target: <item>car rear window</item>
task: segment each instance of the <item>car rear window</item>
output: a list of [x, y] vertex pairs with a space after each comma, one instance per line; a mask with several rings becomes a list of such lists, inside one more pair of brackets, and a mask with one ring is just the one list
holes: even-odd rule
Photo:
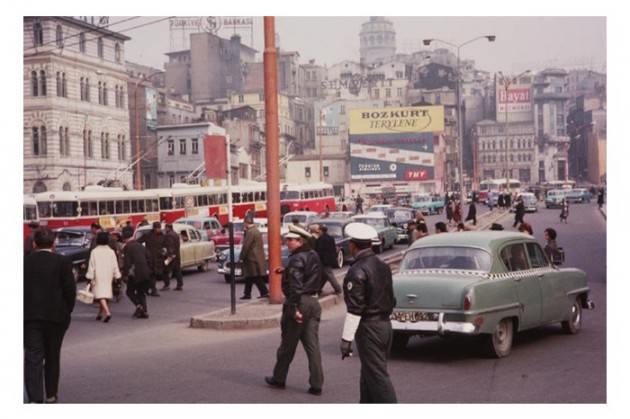
[[401, 264], [400, 271], [420, 269], [455, 269], [459, 270], [490, 271], [492, 261], [489, 253], [480, 249], [464, 247], [445, 246], [443, 247], [426, 247], [410, 250], [403, 259]]

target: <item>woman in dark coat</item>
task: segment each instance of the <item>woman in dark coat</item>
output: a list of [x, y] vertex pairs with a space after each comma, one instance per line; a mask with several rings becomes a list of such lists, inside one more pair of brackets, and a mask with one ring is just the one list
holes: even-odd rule
[[466, 221], [472, 220], [473, 225], [477, 226], [476, 225], [476, 209], [475, 202], [476, 201], [472, 200], [468, 208], [468, 212], [467, 216], [465, 220]]

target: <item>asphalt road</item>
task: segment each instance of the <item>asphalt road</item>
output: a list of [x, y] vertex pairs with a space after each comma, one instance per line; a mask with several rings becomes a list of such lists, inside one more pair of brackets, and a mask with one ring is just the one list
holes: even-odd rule
[[[299, 348], [291, 368], [286, 390], [274, 390], [265, 386], [263, 376], [271, 374], [280, 337], [279, 329], [225, 332], [187, 328], [190, 316], [225, 307], [229, 304], [229, 288], [221, 276], [213, 272], [185, 274], [184, 292], [169, 291], [149, 300], [150, 320], [131, 319], [132, 306], [126, 299], [112, 305], [114, 317], [109, 324], [94, 321], [95, 309], [78, 304], [62, 350], [60, 403], [180, 403], [185, 402], [220, 403], [353, 403], [359, 400], [359, 358], [340, 360], [338, 346], [345, 312], [343, 306], [324, 311], [320, 331], [320, 339], [325, 378], [323, 395], [318, 397], [307, 394], [308, 371], [305, 353]], [[511, 356], [500, 360], [487, 359], [480, 355], [475, 339], [451, 338], [413, 338], [405, 352], [390, 359], [389, 369], [400, 402], [416, 403], [431, 402], [449, 403], [468, 402], [567, 402], [601, 403], [606, 401], [606, 313], [605, 222], [595, 205], [573, 205], [568, 225], [558, 224], [558, 210], [541, 209], [538, 214], [525, 216], [540, 240], [544, 227], [551, 226], [559, 231], [559, 243], [566, 250], [566, 266], [576, 266], [588, 272], [596, 311], [585, 311], [583, 332], [575, 336], [562, 335], [559, 326], [550, 326], [518, 335]], [[238, 284], [237, 296], [241, 295], [243, 284]], [[427, 219], [431, 227], [438, 216]]]

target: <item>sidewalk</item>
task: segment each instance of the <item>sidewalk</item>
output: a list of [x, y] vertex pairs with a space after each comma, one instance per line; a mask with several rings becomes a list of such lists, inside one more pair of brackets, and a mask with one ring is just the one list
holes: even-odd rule
[[[208, 313], [193, 316], [190, 321], [190, 328], [222, 330], [275, 328], [279, 326], [282, 310], [282, 304], [269, 304], [266, 298], [242, 304], [237, 304], [236, 314], [232, 315], [230, 307]], [[476, 230], [484, 230], [511, 213], [504, 211], [495, 210], [481, 215], [477, 220]], [[340, 304], [344, 304], [343, 297], [331, 294], [318, 298], [323, 311]], [[384, 260], [395, 268], [402, 257], [403, 251], [386, 256]], [[341, 269], [336, 274], [337, 279], [341, 284], [347, 269]]]

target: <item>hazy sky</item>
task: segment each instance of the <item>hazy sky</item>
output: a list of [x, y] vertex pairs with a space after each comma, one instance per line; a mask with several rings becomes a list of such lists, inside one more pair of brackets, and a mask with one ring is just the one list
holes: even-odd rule
[[[585, 67], [600, 71], [606, 71], [606, 17], [388, 17], [394, 24], [397, 40], [397, 52], [410, 52], [417, 50], [423, 38], [439, 38], [456, 44], [460, 44], [480, 35], [493, 34], [497, 37], [493, 44], [481, 39], [464, 47], [460, 50], [462, 57], [476, 60], [477, 68], [493, 72], [498, 71], [514, 73], [530, 69], [535, 71], [547, 67]], [[314, 58], [318, 63], [331, 65], [344, 59], [359, 60], [359, 33], [362, 23], [367, 21], [368, 17], [277, 17], [276, 30], [279, 35], [281, 48], [285, 50], [298, 50], [303, 64]], [[125, 32], [128, 27], [157, 20], [159, 17], [144, 17], [110, 27], [114, 30], [121, 30], [133, 39], [126, 44], [126, 60], [162, 68], [171, 45], [168, 20]], [[263, 19], [257, 16], [254, 20], [254, 46], [259, 52], [259, 57], [262, 61], [263, 41]], [[219, 35], [229, 38], [233, 29], [223, 28]], [[181, 35], [175, 34], [176, 46], [181, 44]], [[243, 35], [243, 43], [249, 43], [250, 35]], [[113, 23], [126, 17], [115, 17]]]

